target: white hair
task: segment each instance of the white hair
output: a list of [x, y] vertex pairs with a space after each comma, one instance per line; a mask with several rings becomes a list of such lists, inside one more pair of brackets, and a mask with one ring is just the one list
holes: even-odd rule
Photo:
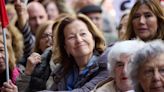
[[125, 41], [121, 41], [114, 44], [114, 46], [112, 46], [110, 51], [109, 52], [107, 56], [108, 58], [108, 65], [109, 75], [110, 73], [111, 77], [115, 77], [114, 68], [116, 64], [116, 59], [120, 58], [120, 55], [123, 54], [127, 54], [132, 56], [135, 52], [144, 46], [145, 44], [143, 41], [139, 40], [127, 40]]
[[143, 89], [140, 84], [138, 80], [139, 72], [139, 70], [140, 66], [144, 64], [145, 63], [149, 62], [151, 59], [152, 58], [153, 58], [161, 54], [164, 54], [164, 42], [161, 40], [155, 40], [147, 43], [146, 44], [143, 48], [136, 52], [136, 53], [133, 58], [131, 63], [128, 64], [128, 75], [131, 79], [135, 90], [137, 92], [142, 92], [143, 90]]

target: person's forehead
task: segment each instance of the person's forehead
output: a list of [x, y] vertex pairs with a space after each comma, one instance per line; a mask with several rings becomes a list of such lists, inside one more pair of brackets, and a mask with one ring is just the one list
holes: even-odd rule
[[90, 15], [101, 15], [101, 13], [99, 12], [92, 12], [85, 14], [89, 16]]
[[120, 53], [116, 59], [116, 63], [119, 62], [124, 62], [122, 63], [129, 62], [129, 60], [131, 56], [131, 54], [127, 53]]
[[45, 12], [46, 14], [45, 8], [43, 7], [44, 6], [39, 3], [34, 2], [30, 4], [29, 3], [28, 10], [29, 14], [31, 12], [39, 12], [37, 13], [41, 12]]

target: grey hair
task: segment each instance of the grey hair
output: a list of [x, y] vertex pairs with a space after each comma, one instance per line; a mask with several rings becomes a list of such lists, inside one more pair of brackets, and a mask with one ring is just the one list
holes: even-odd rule
[[128, 74], [132, 81], [135, 91], [136, 92], [143, 92], [143, 89], [140, 84], [138, 80], [139, 69], [141, 65], [143, 65], [145, 63], [150, 62], [148, 61], [152, 59], [150, 58], [153, 58], [160, 54], [164, 53], [164, 42], [161, 40], [155, 40], [147, 43], [146, 44], [143, 48], [138, 51], [137, 51], [132, 60], [128, 65]]
[[132, 55], [138, 50], [142, 47], [144, 47], [142, 46], [146, 44], [142, 41], [140, 40], [127, 40], [125, 41], [121, 41], [114, 44], [114, 46], [112, 46], [110, 51], [109, 52], [107, 56], [108, 61], [108, 65], [109, 75], [110, 73], [111, 77], [115, 77], [114, 69], [116, 64], [116, 59], [121, 57], [119, 56], [122, 54], [127, 54], [131, 55], [132, 53]]

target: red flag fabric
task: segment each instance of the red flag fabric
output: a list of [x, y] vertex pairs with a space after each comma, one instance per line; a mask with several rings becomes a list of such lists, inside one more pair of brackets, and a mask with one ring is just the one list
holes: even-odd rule
[[0, 19], [2, 27], [3, 28], [5, 28], [7, 26], [9, 22], [6, 10], [5, 5], [5, 4], [4, 0], [0, 0]]

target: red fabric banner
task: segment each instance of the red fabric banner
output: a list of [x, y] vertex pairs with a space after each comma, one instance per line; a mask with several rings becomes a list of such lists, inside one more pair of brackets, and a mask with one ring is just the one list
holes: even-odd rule
[[9, 22], [6, 10], [5, 5], [5, 4], [4, 0], [0, 0], [0, 19], [2, 27], [3, 28], [5, 28], [9, 23]]

